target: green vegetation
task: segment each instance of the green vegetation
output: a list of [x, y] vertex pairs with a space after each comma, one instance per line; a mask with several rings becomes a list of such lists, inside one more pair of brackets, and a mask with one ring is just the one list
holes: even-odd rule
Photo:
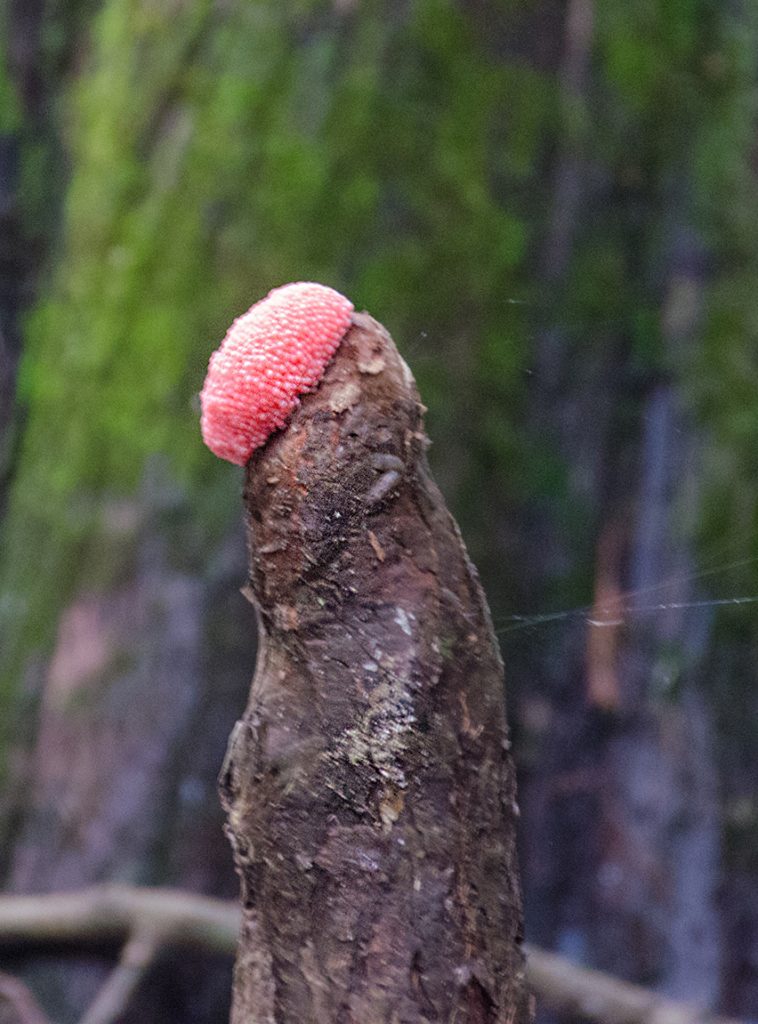
[[[0, 135], [9, 135], [17, 131], [19, 126], [19, 107], [15, 89], [8, 75], [6, 54], [0, 48]], [[5, 34], [4, 19], [2, 12], [0, 12], [0, 33]]]

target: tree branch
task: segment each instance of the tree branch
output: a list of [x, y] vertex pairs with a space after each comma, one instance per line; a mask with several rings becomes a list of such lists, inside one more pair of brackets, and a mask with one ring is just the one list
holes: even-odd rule
[[140, 928], [124, 945], [117, 966], [109, 976], [82, 1020], [80, 1024], [115, 1024], [128, 1007], [134, 994], [159, 954], [163, 945], [162, 936], [151, 928]]
[[50, 1024], [49, 1020], [26, 985], [19, 979], [5, 973], [0, 972], [0, 1018], [6, 1019], [2, 1011], [3, 1004], [11, 1006], [18, 1024]]
[[0, 944], [19, 946], [35, 944], [73, 945], [89, 942], [123, 943], [136, 931], [158, 935], [163, 945], [189, 946], [222, 953], [234, 953], [239, 924], [239, 910], [235, 903], [205, 897], [181, 890], [142, 888], [108, 884], [74, 892], [29, 896], [5, 896], [0, 898]]
[[[109, 885], [63, 894], [0, 897], [0, 946], [24, 948], [40, 944], [72, 946], [95, 942], [126, 942], [121, 960], [81, 1024], [111, 1024], [125, 1008], [141, 978], [162, 947], [179, 945], [234, 956], [241, 917], [237, 902], [214, 899], [179, 890], [135, 888], [119, 885]], [[670, 1000], [644, 988], [577, 965], [555, 954], [527, 945], [527, 978], [539, 1002], [560, 1012], [577, 1014], [604, 1024], [739, 1024], [735, 1021], [711, 1015], [687, 1003]], [[22, 1024], [50, 1024], [24, 985], [0, 974], [0, 997], [12, 1002]]]
[[598, 971], [580, 967], [556, 954], [527, 946], [527, 974], [529, 982], [541, 1003], [563, 1013], [569, 1013], [607, 1024], [739, 1024], [734, 1020], [715, 1016], [691, 1004], [668, 999], [648, 989], [618, 979]]

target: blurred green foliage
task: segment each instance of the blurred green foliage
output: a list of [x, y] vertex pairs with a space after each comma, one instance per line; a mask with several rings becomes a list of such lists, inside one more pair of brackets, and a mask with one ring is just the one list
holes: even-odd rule
[[540, 151], [539, 130], [553, 97], [546, 80], [526, 67], [503, 65], [490, 56], [455, 3], [421, 0], [391, 19], [381, 3], [341, 16], [323, 2], [289, 7], [260, 3], [233, 5], [223, 14], [207, 0], [178, 5], [109, 0], [97, 15], [86, 69], [75, 81], [62, 119], [72, 169], [53, 281], [29, 319], [18, 396], [29, 412], [19, 473], [5, 527], [8, 543], [3, 567], [4, 619], [10, 641], [0, 658], [6, 695], [31, 647], [46, 648], [60, 604], [92, 574], [105, 586], [109, 574], [91, 563], [105, 500], [131, 494], [139, 485], [146, 459], [160, 453], [165, 471], [198, 502], [195, 563], [200, 570], [210, 542], [236, 514], [234, 471], [215, 462], [199, 442], [195, 402], [207, 360], [231, 319], [271, 287], [291, 279], [316, 279], [335, 285], [385, 321], [409, 347], [423, 330], [425, 356], [414, 362], [433, 413], [435, 437], [469, 451], [458, 463], [474, 479], [482, 457], [511, 487], [518, 459], [516, 419], [524, 335], [507, 297], [523, 294], [530, 213], [522, 198]]
[[[18, 101], [15, 88], [8, 75], [6, 54], [0, 48], [0, 134], [8, 135], [18, 131], [20, 117]], [[5, 33], [3, 13], [0, 12], [0, 33]]]

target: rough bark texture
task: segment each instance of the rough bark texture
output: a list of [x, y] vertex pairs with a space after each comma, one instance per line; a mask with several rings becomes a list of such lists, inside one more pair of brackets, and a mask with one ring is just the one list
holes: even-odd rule
[[248, 710], [233, 732], [220, 783], [242, 888], [244, 915], [235, 979], [233, 1024], [379, 1024], [528, 1022], [532, 1017], [520, 945], [522, 921], [515, 843], [517, 808], [504, 712], [502, 665], [482, 591], [452, 518], [427, 470], [421, 405], [411, 376], [387, 332], [366, 314], [359, 314], [316, 392], [305, 397], [288, 428], [271, 440], [248, 464], [246, 503], [251, 559], [251, 594], [259, 611], [261, 645]]

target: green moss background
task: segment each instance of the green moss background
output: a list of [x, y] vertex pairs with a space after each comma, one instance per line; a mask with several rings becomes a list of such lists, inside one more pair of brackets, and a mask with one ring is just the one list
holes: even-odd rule
[[[523, 191], [540, 150], [535, 126], [550, 103], [550, 87], [530, 70], [497, 66], [453, 4], [413, 4], [393, 26], [378, 9], [341, 19], [320, 3], [289, 13], [267, 4], [238, 5], [222, 17], [207, 3], [159, 5], [118, 2], [104, 5], [93, 25], [83, 73], [68, 85], [63, 134], [72, 169], [50, 281], [28, 316], [17, 395], [29, 415], [7, 522], [3, 593], [11, 615], [3, 661], [7, 688], [31, 645], [46, 645], [61, 601], [81, 580], [82, 552], [98, 533], [101, 499], [134, 493], [150, 456], [158, 456], [187, 495], [197, 490], [204, 515], [198, 520], [197, 559], [234, 512], [235, 476], [198, 445], [196, 397], [210, 352], [233, 317], [279, 282], [318, 278], [348, 292], [358, 307], [373, 309], [409, 349], [441, 442], [498, 465], [519, 450], [512, 423], [518, 407], [524, 341], [508, 299], [523, 294], [528, 239], [533, 226], [507, 193]], [[492, 159], [508, 135], [515, 149], [493, 183]], [[459, 487], [477, 474], [478, 465], [464, 465]], [[45, 574], [29, 571], [35, 563], [49, 566]], [[499, 122], [507, 98], [508, 125]]]

